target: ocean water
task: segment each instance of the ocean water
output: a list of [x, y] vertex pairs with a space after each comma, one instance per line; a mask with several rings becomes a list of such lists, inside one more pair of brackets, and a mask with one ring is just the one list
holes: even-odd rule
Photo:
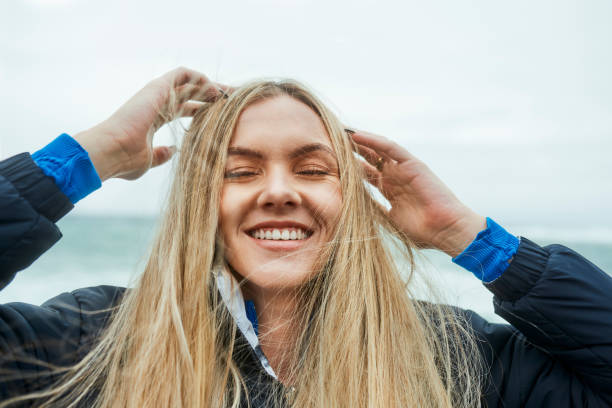
[[[76, 216], [69, 215], [57, 223], [64, 236], [61, 240], [28, 268], [18, 273], [13, 282], [0, 292], [0, 303], [17, 302], [39, 304], [63, 292], [83, 287], [102, 285], [129, 286], [142, 270], [156, 225], [156, 218]], [[446, 254], [433, 250], [421, 250], [418, 257], [417, 270], [430, 280], [443, 297], [443, 301], [476, 311], [490, 321], [503, 322], [501, 318], [494, 314], [492, 304], [492, 294], [469, 272], [455, 265]], [[612, 272], [612, 230], [604, 228], [553, 228], [535, 225], [519, 226], [503, 226], [514, 234], [526, 237], [542, 246], [555, 243], [563, 244], [578, 252], [608, 273]]]

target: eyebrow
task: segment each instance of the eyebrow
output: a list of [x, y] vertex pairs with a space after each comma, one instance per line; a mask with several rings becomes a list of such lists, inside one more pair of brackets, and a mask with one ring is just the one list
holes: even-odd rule
[[[291, 152], [288, 157], [292, 159], [317, 151], [322, 151], [327, 153], [335, 158], [333, 151], [327, 146], [323, 144], [317, 143], [312, 143], [299, 147]], [[228, 147], [228, 156], [245, 156], [260, 159], [264, 159], [264, 154], [259, 151], [252, 149], [238, 146]]]
[[228, 150], [228, 156], [242, 156], [253, 157], [258, 159], [262, 159], [263, 158], [263, 154], [258, 151], [247, 148], [241, 147], [229, 147]]

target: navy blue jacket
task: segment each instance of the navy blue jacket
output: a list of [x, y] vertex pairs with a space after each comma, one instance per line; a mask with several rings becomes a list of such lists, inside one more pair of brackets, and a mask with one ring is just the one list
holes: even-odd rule
[[[491, 324], [472, 311], [463, 310], [479, 341], [481, 353], [488, 370], [482, 398], [484, 405], [490, 407], [612, 407], [612, 278], [573, 250], [561, 245], [540, 246], [521, 236], [520, 245], [513, 261], [501, 277], [485, 285], [494, 295], [495, 312], [511, 324]], [[125, 289], [111, 286], [98, 286], [61, 294], [39, 306], [17, 303], [11, 303], [0, 306], [0, 399], [32, 391], [48, 385], [51, 379], [37, 375], [45, 371], [45, 367], [32, 361], [24, 361], [24, 356], [57, 365], [73, 364], [85, 355], [108, 320], [107, 313], [85, 313], [107, 308], [119, 302]], [[24, 153], [0, 162], [0, 288], [6, 286], [18, 271], [26, 267], [61, 238], [61, 234], [54, 223], [73, 208], [70, 201], [30, 158], [29, 154]], [[248, 388], [264, 390], [268, 387], [281, 387], [280, 383], [263, 373], [257, 358], [243, 346], [236, 356], [247, 379]], [[252, 395], [252, 406], [260, 406], [258, 398]]]

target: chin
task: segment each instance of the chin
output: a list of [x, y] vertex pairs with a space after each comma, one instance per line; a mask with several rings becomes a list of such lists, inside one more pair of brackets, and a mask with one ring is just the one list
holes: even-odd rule
[[[232, 267], [233, 272], [241, 278], [245, 278], [248, 282], [247, 285], [260, 290], [278, 290], [276, 291], [296, 289], [305, 283], [310, 279], [312, 274], [310, 269], [304, 269], [304, 263], [296, 264], [292, 262], [284, 262], [281, 260], [269, 261], [266, 266], [244, 265], [235, 264], [236, 267]], [[253, 272], [246, 274], [242, 273], [243, 270], [249, 270]]]

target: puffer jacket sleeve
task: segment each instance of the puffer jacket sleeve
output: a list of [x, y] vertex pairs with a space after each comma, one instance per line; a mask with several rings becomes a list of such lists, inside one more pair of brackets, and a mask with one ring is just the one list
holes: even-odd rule
[[[38, 306], [17, 302], [0, 305], [0, 402], [10, 396], [18, 395], [39, 389], [52, 382], [55, 378], [48, 375], [49, 368], [73, 364], [88, 351], [100, 328], [104, 326], [109, 313], [104, 309], [118, 302], [123, 289], [109, 286], [99, 286], [62, 294]], [[56, 185], [53, 179], [44, 174], [28, 153], [23, 153], [0, 162], [0, 289], [9, 284], [17, 272], [27, 267], [62, 237], [55, 223], [73, 208], [72, 204]]]
[[491, 407], [612, 407], [612, 278], [595, 265], [574, 251], [562, 245], [541, 246], [521, 236], [520, 245], [513, 261], [502, 276], [485, 286], [494, 294], [494, 311], [512, 325], [490, 324], [473, 312], [467, 312], [487, 365], [484, 397], [485, 405]]
[[28, 153], [23, 153], [0, 162], [0, 289], [9, 284], [17, 272], [27, 267], [61, 238], [61, 234], [55, 223], [73, 208], [72, 202], [57, 188], [53, 179], [44, 174], [32, 159]]

